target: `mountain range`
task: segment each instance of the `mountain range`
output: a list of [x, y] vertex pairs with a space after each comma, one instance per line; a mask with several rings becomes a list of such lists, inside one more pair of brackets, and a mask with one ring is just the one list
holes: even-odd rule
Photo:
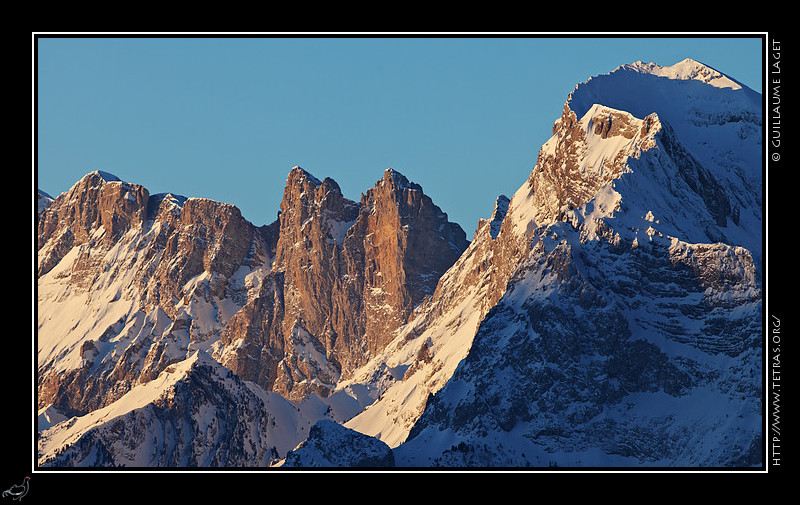
[[37, 467], [197, 467], [524, 468], [528, 467], [699, 468], [761, 467], [763, 463], [763, 269], [762, 95], [704, 64], [688, 58], [670, 67], [636, 61], [575, 85], [525, 181], [511, 196], [498, 195], [491, 215], [479, 221], [472, 239], [414, 182], [390, 168], [356, 201], [344, 197], [337, 183], [296, 166], [289, 171], [276, 222], [257, 228], [231, 204], [173, 194], [150, 194], [146, 188], [102, 171], [90, 172], [59, 197], [37, 194], [36, 333]]

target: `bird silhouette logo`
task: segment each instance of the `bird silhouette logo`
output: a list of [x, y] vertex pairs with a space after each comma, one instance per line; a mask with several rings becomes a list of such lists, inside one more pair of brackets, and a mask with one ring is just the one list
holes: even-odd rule
[[10, 497], [15, 500], [19, 501], [28, 493], [29, 487], [29, 479], [31, 478], [27, 475], [24, 479], [22, 484], [11, 486], [8, 490], [3, 491], [2, 496], [3, 498]]

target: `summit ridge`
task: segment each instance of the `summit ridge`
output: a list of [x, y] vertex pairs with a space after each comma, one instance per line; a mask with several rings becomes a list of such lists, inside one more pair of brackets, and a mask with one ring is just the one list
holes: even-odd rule
[[662, 66], [652, 62], [648, 63], [638, 61], [631, 64], [623, 65], [619, 68], [632, 70], [640, 72], [673, 79], [684, 80], [697, 80], [715, 87], [722, 88], [729, 88], [735, 90], [741, 89], [742, 85], [728, 76], [705, 64], [690, 58], [687, 58], [679, 62], [670, 66]]

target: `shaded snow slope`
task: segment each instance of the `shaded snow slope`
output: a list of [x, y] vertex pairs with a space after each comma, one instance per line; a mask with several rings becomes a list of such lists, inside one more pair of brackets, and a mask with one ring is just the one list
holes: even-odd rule
[[331, 420], [322, 420], [312, 426], [309, 437], [289, 454], [279, 466], [286, 468], [299, 467], [341, 467], [364, 468], [394, 467], [394, 458], [392, 452], [386, 444], [372, 437], [366, 436], [342, 426]]
[[554, 135], [543, 147], [529, 179], [512, 198], [505, 221], [530, 240], [531, 249], [512, 274], [505, 294], [481, 322], [470, 350], [444, 388], [431, 398], [405, 443], [393, 449], [398, 466], [588, 466], [721, 467], [761, 465], [761, 260], [760, 107], [749, 90], [714, 86], [727, 83], [718, 76], [704, 82], [686, 79], [688, 61], [676, 68], [626, 66], [577, 86], [554, 128]]

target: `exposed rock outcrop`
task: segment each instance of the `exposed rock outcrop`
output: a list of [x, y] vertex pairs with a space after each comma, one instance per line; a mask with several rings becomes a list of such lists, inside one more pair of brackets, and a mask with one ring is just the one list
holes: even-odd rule
[[390, 448], [384, 443], [376, 439], [346, 428], [330, 420], [322, 420], [312, 426], [308, 438], [296, 448], [288, 454], [281, 466], [289, 468], [306, 467], [364, 468], [389, 468], [395, 466], [394, 456]]
[[[382, 179], [357, 202], [346, 199], [333, 179], [319, 180], [297, 166], [289, 174], [278, 220], [269, 226], [255, 227], [233, 205], [201, 198], [187, 198], [171, 194], [150, 195], [146, 189], [103, 172], [91, 172], [43, 211], [38, 223], [39, 273], [39, 407], [50, 405], [67, 414], [84, 414], [115, 401], [138, 384], [152, 380], [171, 364], [183, 359], [194, 349], [207, 349], [242, 377], [297, 400], [313, 392], [325, 397], [337, 380], [384, 347], [415, 305], [433, 292], [437, 280], [468, 244], [462, 231], [420, 189], [394, 170], [387, 170]], [[78, 311], [69, 302], [79, 297], [84, 299]]]
[[[51, 405], [66, 413], [83, 414], [113, 402], [137, 384], [153, 379], [170, 364], [186, 357], [191, 345], [206, 345], [248, 299], [248, 292], [257, 288], [260, 271], [269, 267], [274, 253], [274, 240], [268, 227], [257, 228], [243, 218], [235, 206], [210, 200], [167, 195], [149, 195], [147, 189], [102, 172], [92, 172], [52, 202], [41, 215], [38, 226], [39, 256], [39, 375], [39, 406]], [[80, 299], [78, 306], [69, 302]]]
[[132, 228], [140, 226], [146, 217], [149, 192], [142, 186], [122, 182], [117, 178], [103, 172], [96, 171], [88, 174], [74, 185], [68, 192], [60, 196], [39, 215], [37, 235], [39, 256], [38, 275], [42, 275], [54, 267], [73, 246], [85, 244], [97, 240], [107, 246], [112, 244], [125, 232]]
[[324, 397], [341, 377], [345, 377], [385, 347], [416, 305], [432, 293], [439, 278], [468, 245], [463, 230], [446, 216], [418, 186], [391, 168], [357, 203], [343, 197], [337, 184], [331, 178], [322, 181], [296, 166], [289, 174], [281, 206], [279, 234], [273, 270], [258, 295], [234, 317], [220, 342], [216, 356], [239, 375], [294, 399], [300, 399], [312, 391]]

